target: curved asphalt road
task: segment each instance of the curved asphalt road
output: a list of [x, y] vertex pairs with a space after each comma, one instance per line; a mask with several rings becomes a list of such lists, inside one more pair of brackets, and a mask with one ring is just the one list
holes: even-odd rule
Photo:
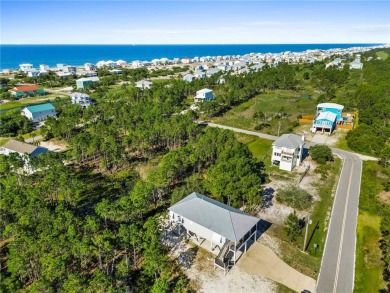
[[320, 272], [317, 283], [317, 293], [339, 292], [344, 293], [353, 292], [355, 263], [356, 239], [356, 232], [360, 189], [362, 169], [362, 160], [355, 154], [337, 149], [332, 149], [334, 153], [343, 159], [343, 165], [334, 200], [330, 221]]
[[[333, 148], [332, 151], [343, 160], [343, 165], [335, 195], [324, 251], [322, 262], [316, 288], [316, 293], [327, 293], [334, 292], [346, 293], [353, 292], [354, 279], [356, 241], [356, 233], [358, 209], [362, 169], [362, 160], [356, 154]], [[252, 131], [211, 123], [203, 123], [209, 126], [221, 128], [256, 136], [276, 141], [277, 137]]]

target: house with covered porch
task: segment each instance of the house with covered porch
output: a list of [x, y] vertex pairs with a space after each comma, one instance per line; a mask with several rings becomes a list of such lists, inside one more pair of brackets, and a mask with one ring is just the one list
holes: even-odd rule
[[303, 148], [305, 143], [304, 140], [304, 136], [293, 134], [284, 134], [276, 140], [272, 145], [272, 155], [271, 160], [273, 165], [277, 165], [282, 170], [288, 171], [292, 171], [295, 166], [300, 165], [303, 159]]
[[345, 106], [334, 103], [322, 103], [317, 105], [316, 113], [311, 129], [312, 132], [315, 133], [318, 131], [325, 133], [331, 134], [336, 127], [337, 124], [343, 124], [344, 119], [342, 113]]
[[251, 215], [215, 200], [201, 194], [194, 192], [189, 195], [174, 205], [169, 208], [169, 217], [171, 224], [177, 226], [179, 230], [183, 229], [187, 238], [193, 238], [199, 245], [205, 241], [209, 242], [209, 247], [211, 251], [218, 250], [218, 254], [214, 261], [214, 267], [222, 269], [226, 273], [236, 262], [241, 254], [246, 252], [248, 247], [248, 241], [252, 240], [257, 241], [257, 232], [260, 219]]

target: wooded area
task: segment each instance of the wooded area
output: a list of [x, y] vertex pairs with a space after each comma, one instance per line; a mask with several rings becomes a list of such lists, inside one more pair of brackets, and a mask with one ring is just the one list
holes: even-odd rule
[[[322, 94], [323, 101], [330, 101], [349, 78], [349, 70], [321, 69], [325, 64], [306, 64], [302, 68], [282, 63], [277, 68], [265, 66], [262, 71], [244, 75], [227, 75], [225, 84], [218, 83], [221, 74], [189, 83], [176, 79], [153, 84], [152, 88], [143, 90], [124, 84], [114, 88], [109, 87], [120, 79], [130, 81], [148, 77], [149, 73], [142, 69], [125, 71], [122, 77], [101, 73], [101, 81], [87, 90], [97, 104], [84, 109], [67, 101], [55, 101], [58, 119], [48, 118], [41, 130], [43, 137], [65, 140], [71, 148], [66, 153], [51, 153], [31, 159], [31, 165], [39, 170], [28, 177], [15, 171], [25, 163], [16, 156], [0, 157], [0, 189], [1, 273], [0, 292], [14, 292], [22, 289], [29, 292], [188, 292], [188, 281], [167, 256], [165, 247], [160, 244], [160, 217], [165, 214], [167, 207], [195, 190], [235, 207], [243, 207], [249, 212], [256, 210], [262, 199], [262, 184], [265, 179], [264, 165], [253, 158], [247, 146], [237, 141], [232, 133], [226, 130], [204, 128], [193, 121], [198, 117], [195, 112], [179, 113], [188, 108], [196, 91], [202, 88], [212, 88], [217, 98], [200, 106], [207, 117], [219, 115], [266, 90], [271, 91], [278, 89], [293, 90], [302, 85], [296, 74], [307, 69], [312, 73], [313, 84]], [[389, 153], [390, 133], [389, 113], [390, 59], [366, 62], [363, 71], [364, 83], [360, 84], [356, 94], [348, 103], [359, 109], [359, 126], [347, 135], [348, 144], [351, 149], [383, 157]], [[29, 131], [30, 124], [12, 114], [2, 115], [2, 131], [6, 134], [19, 134]], [[137, 167], [157, 163], [142, 177]], [[51, 86], [58, 80], [49, 75], [42, 83]]]

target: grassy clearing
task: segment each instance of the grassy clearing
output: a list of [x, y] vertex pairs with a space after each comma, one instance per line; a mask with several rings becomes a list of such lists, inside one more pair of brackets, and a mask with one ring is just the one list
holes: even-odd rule
[[40, 97], [34, 97], [21, 99], [17, 101], [13, 101], [5, 103], [0, 105], [0, 111], [3, 110], [8, 110], [16, 108], [24, 107], [26, 106], [40, 104], [55, 100], [58, 96], [61, 100], [66, 99], [70, 98], [69, 97], [64, 95], [58, 94], [51, 94]]
[[0, 146], [3, 146], [9, 139], [10, 138], [0, 138]]
[[363, 169], [359, 207], [359, 211], [357, 231], [356, 263], [355, 268], [355, 292], [378, 292], [384, 289], [386, 285], [382, 278], [383, 266], [381, 259], [382, 255], [379, 246], [379, 241], [381, 238], [380, 226], [381, 218], [379, 211], [384, 208], [389, 208], [388, 206], [378, 205], [377, 196], [382, 189], [381, 182], [386, 179], [384, 175], [378, 176], [382, 169], [376, 162], [368, 161], [363, 163]]
[[266, 156], [264, 163], [270, 162], [270, 159], [272, 143], [273, 141], [254, 136], [244, 134], [240, 133], [235, 133], [235, 137], [236, 137], [238, 141], [247, 145], [249, 149], [252, 153], [255, 158], [262, 161]]
[[337, 143], [333, 146], [336, 148], [338, 148], [347, 151], [353, 152], [349, 147], [346, 138], [347, 132], [343, 132], [345, 133], [340, 133]]
[[282, 226], [273, 224], [267, 232], [274, 238], [278, 245], [279, 251], [276, 252], [280, 258], [290, 266], [302, 273], [317, 280], [321, 262], [321, 258], [317, 256], [313, 256], [307, 253], [304, 253], [301, 251], [303, 243], [303, 239], [299, 239], [297, 243], [301, 245], [295, 245], [291, 243], [285, 235]]
[[25, 139], [32, 138], [32, 137], [41, 135], [41, 130], [39, 129], [37, 130], [36, 130], [30, 133], [23, 134], [22, 137]]
[[[280, 130], [280, 134], [290, 132], [293, 127], [293, 123], [297, 120], [298, 115], [304, 115], [313, 114], [317, 103], [315, 99], [308, 99], [301, 97], [305, 94], [312, 93], [307, 89], [300, 91], [276, 90], [260, 94], [250, 100], [235, 107], [226, 113], [221, 117], [212, 118], [213, 122], [245, 129], [254, 130], [256, 125], [262, 123], [267, 125], [260, 132], [276, 135]], [[253, 119], [253, 114], [260, 111], [263, 112], [266, 116], [265, 120], [257, 119]], [[285, 115], [280, 118], [277, 115]]]
[[378, 51], [380, 52], [376, 52], [376, 55], [382, 59], [382, 60], [386, 60], [388, 57], [388, 53], [387, 53], [383, 51]]

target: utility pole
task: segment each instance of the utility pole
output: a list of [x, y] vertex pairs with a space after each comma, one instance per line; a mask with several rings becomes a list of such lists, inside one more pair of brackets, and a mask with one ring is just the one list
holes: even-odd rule
[[280, 135], [280, 131], [281, 123], [279, 120], [278, 125], [278, 138]]
[[310, 219], [310, 214], [308, 214], [307, 217], [306, 228], [304, 240], [304, 243], [302, 251], [305, 252], [307, 238], [308, 230], [308, 226], [313, 222]]

